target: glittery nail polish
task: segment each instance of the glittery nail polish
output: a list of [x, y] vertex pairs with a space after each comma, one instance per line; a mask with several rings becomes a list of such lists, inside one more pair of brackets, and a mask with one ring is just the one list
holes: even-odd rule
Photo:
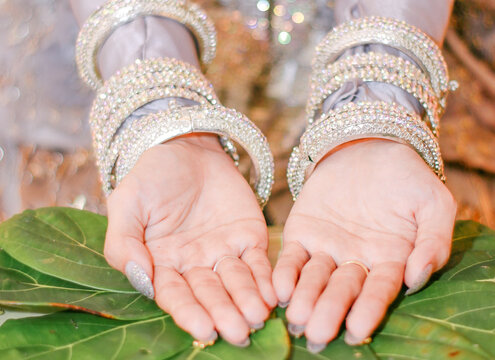
[[348, 331], [346, 331], [344, 338], [344, 340], [348, 345], [355, 346], [360, 344], [364, 341], [362, 340], [364, 339], [356, 337]]
[[250, 339], [248, 336], [245, 341], [241, 343], [235, 344], [234, 345], [238, 347], [244, 348], [249, 346], [251, 342], [250, 343]]
[[315, 354], [320, 352], [324, 349], [326, 348], [327, 344], [324, 343], [320, 344], [315, 343], [308, 341], [307, 342], [306, 346], [308, 350], [308, 351]]
[[289, 323], [288, 326], [288, 330], [290, 334], [297, 338], [301, 337], [303, 334], [305, 329], [305, 325], [298, 325]]
[[208, 338], [207, 342], [216, 341], [218, 337], [218, 335], [217, 331], [213, 331], [209, 338]]
[[405, 295], [410, 295], [415, 293], [422, 289], [426, 284], [430, 278], [432, 274], [432, 264], [429, 264], [421, 273], [418, 277], [414, 284], [405, 292]]
[[152, 283], [149, 277], [142, 267], [133, 261], [129, 261], [126, 265], [125, 269], [125, 273], [129, 281], [134, 288], [142, 294], [150, 299], [154, 299], [154, 291]]
[[265, 326], [265, 322], [259, 322], [261, 323], [251, 325], [250, 327], [255, 330], [259, 330], [263, 328]]

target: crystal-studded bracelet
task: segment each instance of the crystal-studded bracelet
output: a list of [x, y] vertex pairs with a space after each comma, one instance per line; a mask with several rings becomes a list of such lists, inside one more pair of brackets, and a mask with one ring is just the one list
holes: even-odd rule
[[434, 134], [436, 134], [439, 127], [439, 118], [440, 112], [438, 103], [429, 80], [417, 66], [402, 58], [388, 54], [370, 52], [352, 55], [328, 65], [324, 70], [312, 74], [311, 89], [306, 109], [309, 124], [313, 123], [316, 116], [326, 98], [342, 87], [348, 81], [356, 79], [366, 82], [381, 82], [393, 85], [411, 94], [423, 107], [425, 111], [425, 120], [429, 123]]
[[373, 44], [380, 44], [397, 49], [412, 58], [429, 78], [440, 106], [444, 109], [446, 105], [446, 97], [449, 90], [454, 90], [457, 86], [457, 82], [449, 82], [447, 66], [440, 49], [432, 39], [418, 28], [401, 21], [389, 18], [373, 16], [361, 18], [341, 24], [328, 33], [316, 48], [316, 54], [313, 61], [313, 69], [315, 73], [322, 71], [328, 64], [333, 62], [346, 50], [360, 45]]
[[438, 141], [428, 127], [417, 114], [408, 112], [404, 107], [396, 104], [389, 104], [385, 102], [360, 102], [356, 103], [349, 103], [338, 109], [331, 111], [327, 114], [323, 114], [321, 118], [307, 129], [301, 138], [299, 146], [294, 148], [290, 158], [287, 173], [289, 187], [295, 201], [299, 194], [306, 179], [319, 161], [330, 151], [343, 143], [362, 138], [385, 138], [406, 144], [413, 148], [433, 170], [442, 181], [444, 181], [443, 164]]
[[155, 58], [157, 59], [138, 60], [133, 64], [121, 70], [113, 76], [98, 91], [90, 115], [90, 122], [93, 132], [94, 148], [99, 161], [104, 158], [114, 136], [127, 118], [136, 110], [150, 102], [167, 97], [183, 97], [204, 104], [214, 105], [218, 104], [218, 99], [211, 84], [200, 71], [193, 66], [175, 59], [165, 58]]
[[[105, 193], [110, 193], [113, 189], [133, 167], [143, 152], [154, 146], [185, 134], [194, 133], [211, 133], [227, 137], [241, 145], [249, 155], [252, 161], [256, 177], [254, 188], [260, 205], [264, 206], [269, 197], [274, 179], [274, 161], [267, 140], [260, 130], [244, 115], [234, 110], [219, 105], [217, 106], [200, 106], [182, 107], [152, 114], [141, 119], [130, 127], [124, 130], [112, 144], [111, 154], [115, 154], [108, 161], [104, 168], [105, 172], [103, 179]], [[111, 182], [112, 172], [115, 172], [115, 185]]]
[[97, 65], [97, 54], [101, 46], [111, 33], [120, 26], [131, 21], [140, 16], [145, 16], [149, 15], [165, 17], [175, 20], [185, 25], [193, 34], [199, 43], [201, 62], [205, 65], [211, 62], [215, 56], [216, 50], [216, 32], [214, 25], [201, 8], [188, 0], [108, 0], [88, 18], [81, 28], [76, 45], [76, 60], [80, 77], [93, 89], [97, 89], [104, 84]]

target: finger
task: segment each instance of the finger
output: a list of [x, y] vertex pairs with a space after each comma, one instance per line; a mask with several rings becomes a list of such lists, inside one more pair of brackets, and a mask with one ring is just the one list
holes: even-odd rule
[[210, 269], [196, 267], [184, 273], [184, 277], [193, 291], [194, 295], [199, 302], [206, 310], [212, 318], [216, 328], [221, 333], [222, 337], [233, 344], [240, 346], [247, 346], [249, 342], [248, 334], [249, 336], [250, 329], [246, 321], [234, 304], [226, 291], [217, 274]]
[[249, 268], [242, 260], [233, 258], [227, 258], [219, 263], [216, 271], [234, 303], [241, 312], [250, 326], [255, 329], [261, 329], [264, 325], [264, 320], [269, 316], [269, 311], [263, 300]]
[[122, 198], [118, 192], [108, 198], [108, 224], [104, 248], [104, 254], [107, 261], [114, 268], [126, 274], [131, 284], [144, 295], [152, 299], [154, 296], [154, 291], [152, 283], [153, 275], [153, 262], [150, 254], [144, 243], [144, 232], [145, 224], [141, 221], [141, 217], [138, 211], [139, 206], [122, 206], [121, 202]]
[[345, 341], [350, 345], [355, 345], [363, 343], [365, 339], [369, 337], [378, 326], [385, 315], [388, 308], [399, 292], [402, 286], [404, 268], [404, 264], [399, 262], [389, 262], [375, 265], [374, 265], [367, 278], [359, 295], [347, 317], [346, 324], [347, 331], [345, 337]]
[[297, 242], [287, 242], [284, 247], [275, 267], [272, 277], [274, 288], [281, 306], [288, 304], [297, 282], [301, 269], [308, 260], [309, 256], [306, 250]]
[[325, 289], [319, 298], [311, 315], [306, 327], [305, 334], [308, 340], [308, 348], [322, 348], [330, 341], [336, 337], [343, 321], [349, 309], [359, 294], [363, 283], [366, 277], [365, 272], [358, 266], [352, 264], [348, 264], [337, 268], [332, 274], [328, 283]]
[[267, 256], [266, 250], [258, 248], [253, 248], [245, 251], [242, 256], [242, 260], [248, 265], [256, 282], [258, 288], [265, 302], [270, 308], [274, 308], [277, 304], [278, 300], [272, 283], [272, 268]]
[[291, 301], [286, 313], [287, 318], [289, 322], [289, 330], [293, 335], [297, 336], [302, 334], [305, 326], [309, 319], [317, 301], [320, 295], [325, 288], [332, 272], [336, 266], [333, 260], [330, 256], [320, 253], [312, 255], [311, 259], [304, 265], [298, 282], [291, 298]]
[[456, 209], [455, 202], [449, 193], [436, 200], [431, 201], [416, 214], [418, 229], [414, 248], [407, 261], [404, 280], [405, 284], [409, 287], [407, 294], [411, 294], [421, 289], [429, 279], [432, 273], [438, 270], [444, 266], [448, 260], [450, 254]]
[[156, 266], [155, 273], [156, 302], [163, 310], [172, 316], [177, 325], [189, 333], [198, 340], [205, 342], [216, 339], [217, 334], [214, 328], [214, 324], [207, 312], [198, 302], [194, 296], [192, 290], [181, 275], [171, 268], [160, 266]]

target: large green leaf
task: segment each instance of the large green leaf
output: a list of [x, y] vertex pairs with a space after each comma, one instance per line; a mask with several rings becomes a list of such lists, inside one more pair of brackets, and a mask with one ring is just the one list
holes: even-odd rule
[[[253, 344], [247, 349], [234, 348], [221, 340], [214, 346], [202, 351], [192, 348], [190, 337], [177, 328], [167, 315], [147, 319], [156, 308], [146, 308], [138, 302], [152, 303], [140, 298], [134, 303], [124, 299], [137, 299], [138, 295], [131, 289], [122, 275], [107, 266], [102, 255], [103, 242], [106, 223], [102, 217], [81, 211], [69, 209], [42, 209], [34, 212], [26, 212], [0, 225], [0, 244], [11, 256], [0, 253], [0, 300], [28, 305], [58, 302], [54, 296], [65, 299], [64, 306], [80, 306], [87, 310], [113, 316], [143, 318], [139, 321], [129, 322], [98, 318], [92, 315], [69, 313], [57, 313], [38, 319], [8, 321], [0, 330], [0, 351], [0, 359], [17, 359], [29, 354], [38, 359], [44, 358], [40, 352], [49, 350], [46, 359], [67, 358], [70, 350], [74, 354], [89, 354], [87, 358], [112, 358], [120, 343], [122, 351], [115, 358], [155, 358], [156, 352], [165, 354], [160, 358], [187, 359], [216, 359], [282, 358], [287, 355], [287, 334], [282, 324], [283, 311], [276, 311], [281, 319], [269, 321], [265, 330], [252, 335]], [[352, 348], [344, 344], [342, 334], [318, 355], [312, 354], [305, 349], [305, 339], [292, 339], [291, 359], [465, 359], [495, 359], [495, 231], [474, 222], [457, 222], [451, 259], [445, 268], [437, 274], [423, 291], [407, 297], [402, 293], [391, 308], [386, 320], [374, 336], [374, 340], [370, 345]], [[46, 331], [54, 335], [55, 346], [45, 339]], [[107, 274], [105, 284], [101, 281], [102, 273]], [[81, 324], [88, 324], [84, 331], [79, 331]], [[91, 292], [91, 296], [83, 300], [85, 292]], [[159, 345], [151, 341], [164, 338]], [[77, 355], [73, 359], [86, 358], [86, 355]], [[121, 309], [124, 303], [131, 311]], [[67, 320], [72, 319], [77, 326]]]
[[12, 257], [25, 265], [45, 274], [88, 287], [115, 292], [136, 293], [124, 275], [110, 267], [105, 260], [103, 253], [104, 238], [107, 222], [105, 217], [88, 212], [69, 208], [45, 208], [36, 210], [28, 210], [11, 218], [0, 225], [0, 246]]
[[371, 347], [383, 359], [495, 359], [495, 231], [474, 222], [462, 221], [456, 224], [451, 258], [445, 268], [437, 274], [427, 288], [420, 292], [408, 297], [400, 296], [383, 327], [375, 337]]
[[165, 315], [151, 319], [131, 322], [107, 319], [83, 313], [62, 312], [38, 318], [28, 318], [16, 320], [8, 320], [0, 329], [0, 358], [6, 360], [29, 359], [63, 360], [72, 359], [152, 359], [160, 360], [169, 359], [214, 359], [237, 360], [260, 359], [281, 360], [287, 357], [289, 347], [287, 333], [281, 319], [275, 319], [267, 321], [265, 328], [251, 336], [252, 343], [248, 348], [240, 349], [220, 340], [214, 346], [201, 350], [192, 346], [192, 338], [176, 326], [170, 316]]
[[154, 302], [138, 293], [133, 294], [121, 293], [116, 293], [88, 288], [41, 273], [24, 265], [13, 259], [3, 251], [0, 251], [0, 305], [28, 308], [32, 310], [54, 307], [76, 309], [96, 313], [102, 316], [120, 319], [144, 319], [164, 314]]

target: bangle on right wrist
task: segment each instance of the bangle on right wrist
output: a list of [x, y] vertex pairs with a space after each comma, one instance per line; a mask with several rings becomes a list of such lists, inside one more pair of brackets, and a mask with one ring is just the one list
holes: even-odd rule
[[199, 6], [186, 0], [108, 0], [88, 18], [81, 28], [76, 44], [76, 60], [80, 76], [86, 84], [95, 90], [103, 85], [97, 62], [97, 54], [101, 46], [112, 32], [120, 26], [140, 16], [160, 16], [175, 20], [183, 24], [192, 32], [199, 44], [201, 61], [204, 67], [211, 62], [215, 56], [216, 50], [216, 32], [213, 24], [209, 18]]

